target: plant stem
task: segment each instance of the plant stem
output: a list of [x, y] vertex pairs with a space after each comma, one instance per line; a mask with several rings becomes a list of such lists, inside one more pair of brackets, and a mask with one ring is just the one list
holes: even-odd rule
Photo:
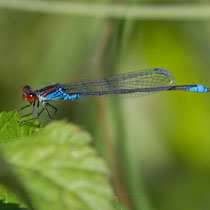
[[37, 12], [54, 14], [67, 15], [72, 15], [77, 16], [99, 18], [113, 18], [120, 19], [124, 18], [129, 19], [155, 20], [201, 20], [210, 19], [210, 6], [208, 5], [203, 6], [197, 5], [189, 5], [151, 6], [128, 5], [112, 4], [91, 4], [83, 3], [63, 2], [58, 1], [56, 2], [48, 1], [16, 0], [0, 0], [0, 8], [13, 9], [18, 10], [22, 10], [32, 12]]

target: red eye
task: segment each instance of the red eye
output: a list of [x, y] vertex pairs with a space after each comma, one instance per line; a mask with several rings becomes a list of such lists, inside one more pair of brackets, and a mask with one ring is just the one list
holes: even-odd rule
[[37, 98], [36, 94], [34, 93], [29, 93], [29, 95], [28, 93], [26, 97], [29, 102], [34, 102]]

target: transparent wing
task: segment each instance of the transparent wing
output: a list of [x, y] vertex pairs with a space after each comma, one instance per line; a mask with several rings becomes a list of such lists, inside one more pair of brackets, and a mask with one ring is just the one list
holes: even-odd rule
[[[63, 85], [63, 88], [66, 89], [66, 92], [71, 95], [72, 94], [99, 96], [139, 96], [147, 95], [156, 92], [163, 90], [168, 90], [166, 89], [175, 84], [175, 79], [173, 75], [167, 70], [158, 68], [148, 69], [129, 73], [121, 74], [110, 77], [93, 80], [87, 80], [79, 81], [74, 83]], [[160, 87], [166, 87], [163, 89], [157, 89]]]

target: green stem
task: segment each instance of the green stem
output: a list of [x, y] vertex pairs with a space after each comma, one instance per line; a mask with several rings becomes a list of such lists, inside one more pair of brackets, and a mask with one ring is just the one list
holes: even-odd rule
[[155, 20], [195, 20], [210, 19], [210, 6], [208, 5], [203, 6], [197, 5], [186, 5], [156, 6], [123, 5], [115, 4], [90, 4], [84, 3], [62, 2], [43, 1], [21, 0], [0, 0], [0, 7], [2, 8], [20, 10], [35, 12], [49, 13], [53, 14], [68, 15], [99, 18], [115, 18], [119, 19], [123, 18], [130, 19]]
[[111, 110], [113, 114], [112, 114], [115, 127], [115, 131], [117, 142], [116, 148], [118, 148], [118, 156], [121, 161], [120, 162], [120, 167], [122, 171], [124, 179], [126, 183], [128, 195], [132, 202], [133, 207], [134, 209], [151, 210], [153, 209], [147, 196], [145, 192], [145, 190], [140, 171], [134, 167], [132, 163], [134, 161], [130, 157], [128, 153], [126, 140], [125, 137], [125, 132], [124, 121], [122, 116], [123, 114], [120, 107], [120, 102], [115, 100], [112, 100], [110, 104]]

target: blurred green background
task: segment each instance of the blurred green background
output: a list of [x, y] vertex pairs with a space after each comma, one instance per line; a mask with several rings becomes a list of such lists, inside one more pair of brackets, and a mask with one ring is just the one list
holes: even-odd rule
[[[210, 87], [210, 20], [139, 20], [117, 19], [36, 13], [0, 8], [0, 111], [17, 109], [25, 105], [21, 98], [21, 90], [24, 85], [29, 85], [34, 89], [38, 89], [47, 85], [59, 82], [66, 83], [87, 78], [93, 78], [144, 69], [158, 67], [166, 69], [172, 72], [177, 80], [177, 84], [202, 84]], [[210, 95], [184, 92], [166, 92], [140, 98], [114, 99], [85, 98], [74, 101], [58, 102], [52, 104], [59, 108], [55, 119], [65, 119], [80, 125], [94, 137], [93, 145], [108, 162], [112, 171], [112, 180], [118, 200], [130, 209], [155, 210], [210, 210], [210, 110]], [[125, 5], [165, 5], [181, 5], [182, 1], [125, 0], [116, 2]], [[187, 0], [184, 5], [194, 3], [198, 5], [208, 3], [204, 1], [193, 1]], [[84, 3], [114, 3], [117, 1], [93, 1], [89, 0]], [[48, 123], [46, 114], [40, 119], [40, 123]]]

